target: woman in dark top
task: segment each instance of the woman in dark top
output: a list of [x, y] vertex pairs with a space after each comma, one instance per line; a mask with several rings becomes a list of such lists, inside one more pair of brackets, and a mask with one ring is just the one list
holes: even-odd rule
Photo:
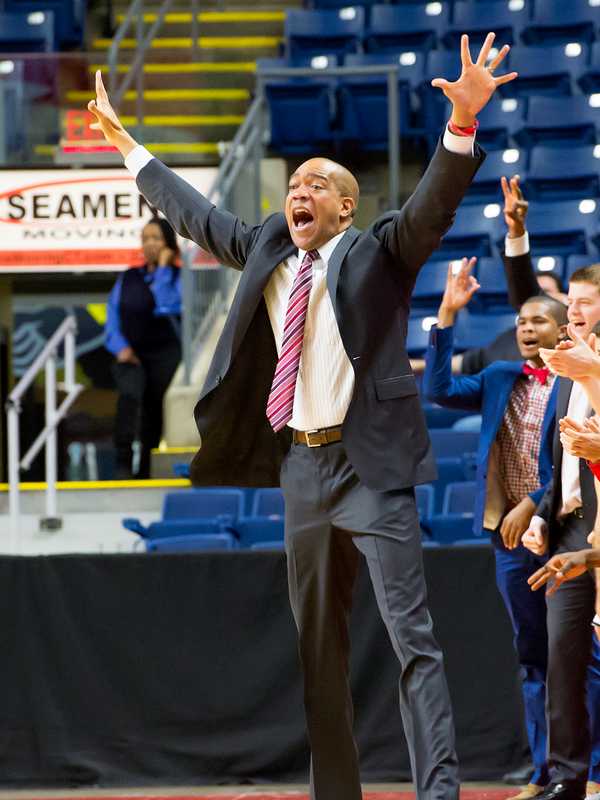
[[[180, 271], [175, 262], [179, 254], [175, 232], [166, 220], [154, 216], [144, 227], [142, 233], [143, 266], [130, 268], [119, 276], [109, 296], [105, 334], [105, 347], [115, 355], [114, 374], [119, 394], [115, 424], [114, 438], [117, 456], [117, 478], [147, 478], [150, 474], [150, 451], [160, 442], [163, 420], [163, 398], [181, 358], [180, 331], [181, 298]], [[133, 442], [140, 441], [141, 449], [137, 469], [133, 465]]]

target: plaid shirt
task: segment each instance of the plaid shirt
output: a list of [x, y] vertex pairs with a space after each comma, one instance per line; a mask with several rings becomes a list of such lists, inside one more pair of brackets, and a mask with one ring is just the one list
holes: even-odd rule
[[541, 384], [534, 376], [523, 375], [517, 378], [497, 436], [497, 442], [499, 450], [499, 471], [509, 503], [514, 508], [527, 494], [540, 488], [539, 471], [539, 456], [541, 443], [543, 420], [554, 382], [555, 376], [550, 374], [545, 384]]

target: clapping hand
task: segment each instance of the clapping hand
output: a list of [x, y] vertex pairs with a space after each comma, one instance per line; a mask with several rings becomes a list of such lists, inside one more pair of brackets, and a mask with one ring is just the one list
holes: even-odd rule
[[600, 460], [600, 432], [597, 419], [594, 417], [587, 419], [582, 424], [566, 416], [559, 421], [560, 435], [560, 440], [563, 447], [566, 452], [576, 457], [585, 459], [594, 463]]
[[560, 376], [569, 378], [575, 381], [584, 381], [595, 376], [600, 376], [600, 359], [596, 351], [596, 337], [593, 333], [588, 336], [586, 340], [579, 334], [575, 326], [570, 324], [567, 329], [572, 341], [560, 343], [555, 349], [540, 348], [539, 354], [551, 371]]
[[513, 72], [494, 78], [493, 73], [503, 60], [510, 49], [508, 45], [504, 45], [486, 68], [485, 64], [495, 38], [495, 33], [488, 33], [479, 53], [477, 61], [473, 63], [469, 48], [469, 37], [464, 33], [461, 38], [461, 58], [462, 68], [459, 80], [451, 82], [443, 78], [436, 78], [431, 81], [432, 86], [441, 89], [453, 105], [452, 120], [458, 127], [465, 127], [472, 126], [479, 111], [487, 104], [497, 87], [513, 80], [517, 77], [517, 73]]

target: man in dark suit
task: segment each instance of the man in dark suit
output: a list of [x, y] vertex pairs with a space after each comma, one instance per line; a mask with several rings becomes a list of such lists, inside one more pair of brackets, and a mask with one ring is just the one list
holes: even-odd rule
[[[582, 800], [586, 795], [593, 796], [600, 790], [600, 650], [589, 626], [595, 609], [595, 582], [591, 575], [583, 574], [548, 599], [547, 621], [549, 645], [547, 681], [547, 715], [549, 750], [550, 783], [537, 800]], [[588, 547], [587, 536], [594, 528], [597, 506], [592, 474], [584, 460], [564, 452], [557, 423], [553, 443], [553, 476], [523, 538], [523, 544], [536, 555], [561, 553]], [[516, 223], [510, 230], [506, 242], [505, 265], [511, 303], [516, 304], [524, 301], [537, 283], [531, 260], [528, 235], [524, 225], [522, 199], [517, 179], [503, 180], [506, 207], [513, 210]], [[582, 337], [586, 337], [600, 320], [600, 264], [576, 271], [570, 278], [568, 294], [568, 319]], [[582, 386], [560, 377], [556, 407], [556, 421], [568, 416], [581, 424], [590, 413], [591, 408]]]
[[485, 64], [495, 36], [488, 35], [476, 63], [472, 63], [466, 36], [461, 43], [462, 73], [455, 83], [434, 79], [454, 105], [449, 127], [417, 190], [400, 211], [388, 211], [361, 233], [351, 225], [360, 190], [354, 176], [341, 166], [322, 157], [305, 162], [291, 176], [285, 210], [252, 227], [213, 205], [148, 153], [122, 129], [97, 75], [97, 100], [89, 105], [108, 141], [118, 147], [137, 178], [140, 190], [179, 232], [213, 253], [221, 263], [242, 270], [239, 285], [194, 415], [203, 441], [191, 469], [195, 484], [277, 485], [281, 481], [286, 503], [286, 546], [291, 606], [298, 630], [308, 732], [311, 748], [311, 796], [316, 800], [360, 800], [361, 792], [348, 670], [349, 646], [347, 623], [360, 552], [366, 557], [378, 605], [401, 665], [400, 703], [418, 797], [422, 800], [458, 799], [458, 779], [451, 709], [442, 663], [427, 606], [413, 485], [434, 479], [435, 465], [404, 343], [411, 293], [419, 268], [438, 244], [484, 156], [474, 142], [476, 115], [499, 86], [516, 75], [492, 76], [508, 50], [505, 45], [487, 68]]

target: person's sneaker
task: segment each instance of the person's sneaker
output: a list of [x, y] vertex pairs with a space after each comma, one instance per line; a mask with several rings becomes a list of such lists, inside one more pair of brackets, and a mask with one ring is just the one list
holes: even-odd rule
[[529, 783], [517, 794], [506, 799], [509, 800], [530, 800], [535, 797], [542, 793], [545, 787], [535, 784]]
[[600, 800], [600, 782], [588, 781], [586, 787], [586, 800]]

